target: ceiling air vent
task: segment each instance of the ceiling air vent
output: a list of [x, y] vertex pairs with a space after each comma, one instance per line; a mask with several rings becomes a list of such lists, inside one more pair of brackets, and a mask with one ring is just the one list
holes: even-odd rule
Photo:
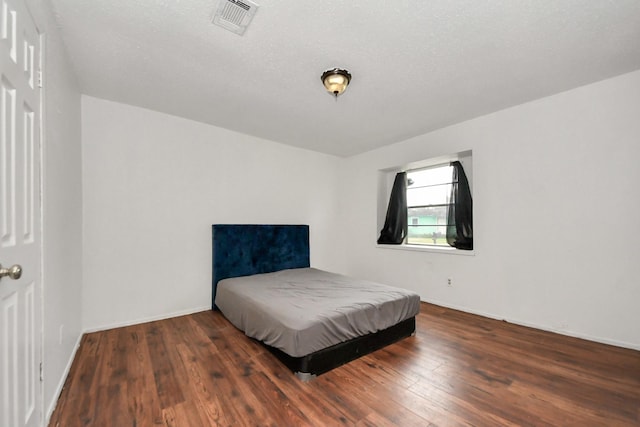
[[213, 18], [213, 23], [242, 36], [250, 22], [257, 11], [258, 5], [248, 0], [220, 0], [217, 10]]

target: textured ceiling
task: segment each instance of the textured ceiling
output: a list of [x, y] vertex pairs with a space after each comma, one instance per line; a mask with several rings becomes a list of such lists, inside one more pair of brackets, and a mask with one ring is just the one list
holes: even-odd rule
[[[256, 0], [261, 7], [243, 37], [210, 23], [219, 0], [51, 0], [83, 94], [144, 107], [295, 146], [341, 156], [353, 155], [497, 110], [640, 68], [640, 0], [350, 0]], [[322, 71], [335, 67], [347, 68], [354, 77], [347, 91], [335, 102], [319, 82]]]

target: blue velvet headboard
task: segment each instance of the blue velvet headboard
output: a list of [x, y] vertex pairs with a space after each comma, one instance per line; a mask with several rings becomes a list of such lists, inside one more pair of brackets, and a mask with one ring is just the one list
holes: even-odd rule
[[285, 269], [310, 267], [309, 234], [309, 225], [253, 225], [213, 224], [212, 229], [213, 253], [212, 309], [215, 309], [215, 302], [217, 282], [227, 278], [279, 271]]

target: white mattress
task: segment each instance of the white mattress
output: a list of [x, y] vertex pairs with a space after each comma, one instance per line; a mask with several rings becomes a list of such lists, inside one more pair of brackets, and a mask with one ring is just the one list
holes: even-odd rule
[[380, 331], [418, 314], [420, 298], [417, 294], [403, 289], [357, 279], [312, 268], [303, 268], [222, 280], [218, 283], [215, 304], [230, 322], [249, 336], [281, 350], [293, 357], [301, 357], [356, 337]]

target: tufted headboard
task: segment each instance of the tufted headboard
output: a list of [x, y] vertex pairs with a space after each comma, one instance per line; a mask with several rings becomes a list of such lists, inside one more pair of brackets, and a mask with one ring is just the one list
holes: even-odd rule
[[215, 300], [217, 283], [221, 280], [228, 278], [279, 271], [286, 269], [310, 267], [309, 232], [309, 225], [269, 225], [233, 224], [213, 224], [212, 229], [213, 254], [212, 301], [212, 309], [215, 309]]

